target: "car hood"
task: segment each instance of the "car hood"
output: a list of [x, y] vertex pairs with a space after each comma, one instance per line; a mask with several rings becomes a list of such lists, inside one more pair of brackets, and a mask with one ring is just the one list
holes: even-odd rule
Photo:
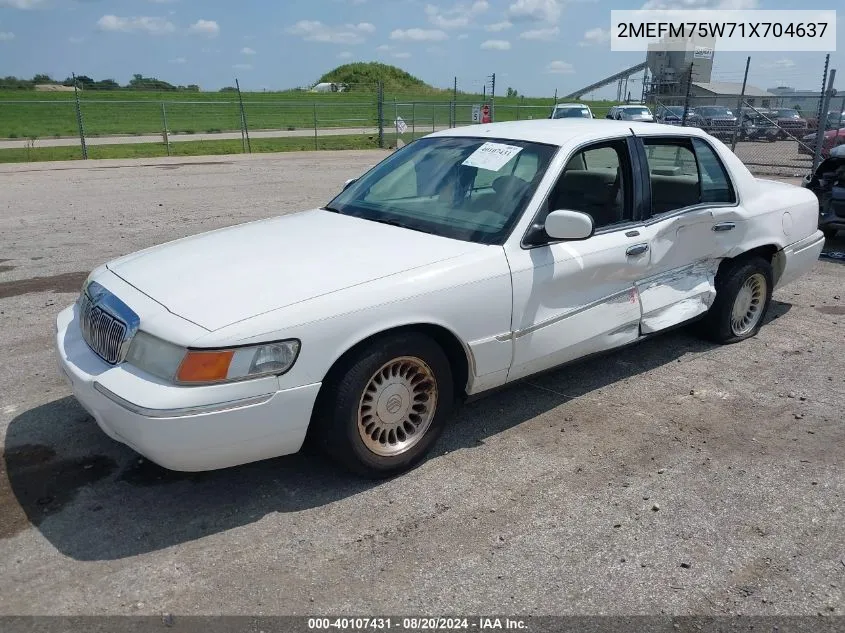
[[463, 255], [487, 247], [321, 210], [307, 211], [239, 225], [186, 238], [141, 251], [110, 262], [107, 266], [112, 272], [174, 313], [211, 331], [248, 318], [346, 288]]

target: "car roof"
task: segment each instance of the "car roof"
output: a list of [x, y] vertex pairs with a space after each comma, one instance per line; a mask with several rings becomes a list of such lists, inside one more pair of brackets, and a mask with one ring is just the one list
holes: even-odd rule
[[661, 135], [707, 137], [706, 132], [697, 128], [685, 128], [657, 123], [578, 118], [579, 119], [540, 119], [471, 125], [443, 130], [427, 135], [429, 137], [462, 137], [495, 138], [510, 140], [518, 140], [562, 146], [575, 142], [597, 140], [634, 134], [645, 136]]
[[626, 105], [622, 105], [614, 106], [621, 109], [628, 108], [647, 108], [648, 106], [644, 104], [624, 104]]
[[563, 103], [559, 104], [554, 105], [556, 108], [571, 107], [576, 107], [581, 108], [585, 107], [589, 108], [590, 107], [586, 104], [582, 103]]

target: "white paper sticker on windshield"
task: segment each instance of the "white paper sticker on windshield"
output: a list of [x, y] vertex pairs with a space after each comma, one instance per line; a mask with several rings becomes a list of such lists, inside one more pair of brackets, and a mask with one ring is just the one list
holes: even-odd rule
[[522, 147], [492, 142], [485, 142], [462, 163], [466, 166], [479, 168], [492, 171], [498, 171], [515, 156], [522, 151]]

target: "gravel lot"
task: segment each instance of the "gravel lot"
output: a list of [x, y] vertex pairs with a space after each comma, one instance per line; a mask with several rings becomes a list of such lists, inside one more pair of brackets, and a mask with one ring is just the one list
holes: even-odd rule
[[510, 613], [559, 614], [838, 614], [845, 610], [845, 363], [842, 352], [845, 298], [843, 261], [821, 260], [804, 280], [776, 294], [768, 323], [757, 338], [735, 346], [713, 347], [682, 331], [540, 377], [465, 406], [440, 442], [435, 455], [416, 470], [389, 482], [357, 482], [315, 456], [298, 455], [213, 473], [186, 475], [160, 470], [102, 434], [58, 377], [52, 350], [53, 319], [60, 309], [73, 301], [87, 272], [112, 257], [188, 234], [317, 205], [383, 155], [376, 151], [202, 158], [198, 159], [0, 166], [0, 344], [6, 358], [0, 374], [0, 614], [367, 614]]

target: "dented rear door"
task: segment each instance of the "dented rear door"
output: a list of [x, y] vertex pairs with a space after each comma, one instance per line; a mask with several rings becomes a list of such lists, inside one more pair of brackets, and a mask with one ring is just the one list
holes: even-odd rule
[[650, 187], [649, 196], [650, 217], [645, 223], [644, 231], [649, 239], [650, 256], [647, 274], [636, 283], [642, 310], [641, 334], [650, 334], [680, 324], [703, 314], [710, 308], [716, 296], [715, 279], [720, 261], [731, 248], [741, 241], [747, 229], [738, 210], [735, 190], [726, 170], [709, 144], [701, 139], [687, 137], [642, 139], [640, 157], [647, 165]]

